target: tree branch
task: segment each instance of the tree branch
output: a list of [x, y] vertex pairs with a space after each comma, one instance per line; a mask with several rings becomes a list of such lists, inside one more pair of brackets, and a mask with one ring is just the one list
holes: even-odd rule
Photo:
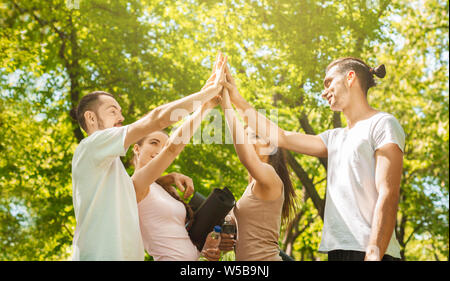
[[64, 224], [62, 224], [63, 228], [68, 232], [71, 237], [73, 237], [73, 234], [68, 227]]

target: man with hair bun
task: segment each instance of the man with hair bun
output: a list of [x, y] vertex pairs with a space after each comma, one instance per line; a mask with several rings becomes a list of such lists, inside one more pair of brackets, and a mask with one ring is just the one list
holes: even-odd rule
[[329, 130], [319, 135], [326, 147], [328, 160], [327, 191], [323, 235], [319, 251], [328, 252], [329, 260], [398, 260], [400, 256], [400, 248], [394, 232], [399, 199], [400, 184], [403, 162], [403, 152], [405, 141], [405, 134], [397, 119], [390, 114], [378, 111], [368, 104], [367, 95], [369, 89], [376, 85], [374, 75], [382, 79], [387, 73], [383, 64], [373, 69], [357, 58], [342, 58], [331, 63], [327, 68], [322, 97], [327, 100], [332, 111], [342, 111], [347, 120], [347, 127]]
[[[382, 78], [387, 74], [384, 65], [374, 68], [370, 67], [360, 59], [349, 57], [332, 61], [327, 68], [324, 80], [324, 90], [320, 96], [327, 100], [331, 110], [343, 112], [347, 122], [347, 127], [328, 130], [318, 135], [310, 135], [283, 130], [253, 108], [237, 91], [230, 72], [227, 68], [227, 81], [221, 82], [229, 91], [231, 100], [238, 109], [246, 112], [246, 122], [259, 136], [267, 139], [272, 143], [278, 143], [278, 147], [312, 156], [328, 158], [327, 185], [323, 232], [319, 252], [328, 253], [328, 260], [400, 260], [400, 248], [394, 232], [399, 199], [400, 183], [402, 171], [405, 136], [403, 129], [395, 117], [390, 114], [376, 110], [369, 105], [367, 98], [368, 90], [376, 84], [374, 76]], [[275, 135], [267, 134], [276, 131]]]

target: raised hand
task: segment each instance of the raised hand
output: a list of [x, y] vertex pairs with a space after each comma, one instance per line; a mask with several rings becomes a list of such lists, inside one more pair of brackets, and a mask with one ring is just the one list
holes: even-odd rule
[[208, 88], [212, 86], [218, 86], [222, 87], [222, 85], [220, 85], [220, 81], [224, 81], [226, 79], [226, 75], [224, 72], [224, 67], [226, 67], [227, 57], [224, 57], [222, 53], [220, 52], [219, 52], [212, 70], [212, 73], [210, 77], [206, 82], [202, 89], [203, 90]]
[[227, 65], [225, 68], [226, 81], [221, 82], [222, 87], [223, 86], [228, 90], [231, 101], [231, 102], [235, 103], [240, 97], [242, 100], [242, 96], [239, 93], [237, 86], [234, 79], [233, 78], [229, 69]]
[[219, 50], [219, 53], [218, 53], [212, 69], [212, 72], [210, 78], [206, 81], [204, 86], [202, 87], [202, 91], [203, 90], [208, 87], [212, 85], [213, 85], [215, 78], [216, 75], [215, 74], [222, 55], [222, 54]]
[[222, 92], [222, 96], [221, 105], [222, 109], [232, 109], [232, 105], [231, 102], [228, 88], [225, 87]]
[[225, 67], [226, 69], [227, 63], [227, 56], [223, 57], [221, 53], [221, 58], [220, 63], [217, 67], [215, 73], [216, 76], [214, 81], [215, 85], [219, 86], [221, 83], [221, 82], [226, 80]]

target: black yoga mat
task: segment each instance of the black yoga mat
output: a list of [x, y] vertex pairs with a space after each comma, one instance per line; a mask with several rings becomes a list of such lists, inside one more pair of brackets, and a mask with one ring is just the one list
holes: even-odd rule
[[188, 233], [192, 241], [199, 251], [201, 251], [205, 242], [208, 233], [212, 231], [215, 225], [222, 225], [225, 217], [235, 205], [235, 199], [230, 190], [226, 186], [223, 189], [215, 188], [206, 199], [200, 193], [195, 193], [188, 204], [194, 209], [194, 218], [192, 223], [189, 228]]

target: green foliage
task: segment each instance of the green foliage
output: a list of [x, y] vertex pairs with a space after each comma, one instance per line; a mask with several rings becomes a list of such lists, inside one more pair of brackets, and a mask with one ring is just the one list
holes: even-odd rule
[[[217, 51], [221, 50], [228, 55], [232, 72], [243, 96], [258, 109], [277, 110], [280, 128], [316, 134], [345, 122], [319, 99], [324, 71], [330, 60], [348, 55], [360, 57], [372, 65], [385, 63], [388, 75], [368, 94], [372, 107], [391, 113], [399, 119], [407, 135], [401, 199], [396, 232], [405, 259], [414, 260], [448, 259], [449, 226], [448, 221], [449, 124], [448, 119], [448, 2], [438, 0], [426, 1], [320, 1], [298, 0], [257, 1], [245, 0], [219, 1], [81, 0], [79, 9], [68, 9], [65, 0], [39, 1], [0, 0], [0, 260], [59, 260], [70, 258], [72, 237], [75, 226], [71, 192], [71, 161], [73, 152], [83, 135], [76, 121], [71, 119], [68, 112], [75, 107], [82, 96], [94, 90], [105, 90], [115, 95], [122, 107], [126, 123], [131, 123], [155, 107], [199, 90], [208, 77]], [[237, 158], [232, 145], [204, 144], [189, 144], [166, 172], [177, 171], [192, 177], [197, 190], [207, 195], [215, 187], [229, 186], [238, 199], [247, 184], [247, 173]], [[317, 252], [321, 236], [322, 220], [306, 188], [308, 183], [292, 170], [291, 177], [297, 192], [299, 207], [294, 223], [282, 227], [281, 246], [297, 260], [325, 260], [326, 256]], [[326, 186], [326, 168], [324, 162], [307, 156], [295, 155], [295, 160], [306, 173], [319, 197], [324, 198]], [[129, 165], [130, 151], [123, 160], [130, 174], [134, 171]]]

